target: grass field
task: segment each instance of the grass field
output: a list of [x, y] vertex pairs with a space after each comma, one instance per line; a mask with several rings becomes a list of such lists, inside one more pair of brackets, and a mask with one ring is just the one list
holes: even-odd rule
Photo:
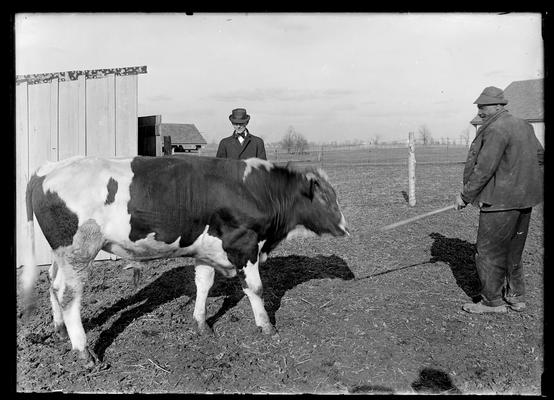
[[[41, 274], [37, 289], [40, 301], [38, 310], [26, 325], [18, 320], [17, 351], [17, 390], [24, 391], [163, 393], [357, 393], [540, 394], [543, 365], [543, 205], [535, 207], [524, 254], [528, 309], [521, 313], [474, 315], [465, 313], [460, 307], [477, 293], [478, 285], [473, 257], [479, 212], [471, 206], [460, 212], [452, 210], [383, 233], [378, 229], [383, 226], [451, 204], [461, 185], [465, 149], [450, 154], [453, 163], [445, 163], [422, 151], [416, 154], [417, 206], [407, 205], [407, 169], [401, 160], [407, 153], [406, 149], [375, 152], [326, 154], [323, 162], [311, 161], [314, 165], [322, 165], [334, 186], [352, 235], [346, 238], [319, 237], [283, 242], [261, 268], [265, 306], [281, 337], [275, 341], [256, 332], [250, 306], [237, 281], [218, 278], [209, 296], [208, 311], [216, 336], [212, 338], [198, 337], [192, 317], [195, 289], [192, 261], [174, 259], [149, 262], [140, 288], [133, 288], [131, 272], [122, 270], [124, 261], [95, 262], [85, 293], [82, 313], [90, 344], [104, 362], [104, 368], [91, 372], [83, 369], [68, 343], [58, 343], [53, 339], [46, 267]], [[368, 162], [365, 157], [399, 161]]]
[[[324, 167], [329, 165], [346, 164], [387, 165], [407, 164], [408, 160], [408, 147], [377, 147], [363, 148], [352, 147], [350, 150], [336, 149], [332, 147], [325, 147], [323, 151], [317, 148], [312, 148], [301, 154], [297, 154], [293, 153], [289, 154], [280, 149], [268, 148], [266, 152], [268, 160], [279, 163], [290, 161], [295, 161], [310, 162]], [[468, 148], [464, 146], [416, 146], [416, 163], [451, 163], [464, 162], [467, 155]], [[215, 156], [217, 149], [215, 146], [209, 146], [201, 152], [203, 156]]]

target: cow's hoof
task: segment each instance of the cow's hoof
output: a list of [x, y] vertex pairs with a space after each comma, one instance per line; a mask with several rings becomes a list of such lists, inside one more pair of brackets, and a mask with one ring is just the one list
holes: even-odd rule
[[79, 358], [83, 360], [84, 360], [84, 367], [87, 369], [93, 368], [99, 361], [98, 358], [94, 352], [87, 347], [83, 351], [79, 352]]
[[214, 330], [206, 323], [205, 322], [203, 323], [198, 323], [197, 328], [197, 333], [202, 336], [215, 336]]
[[89, 373], [94, 373], [109, 369], [111, 365], [105, 362], [100, 362], [96, 364], [95, 364], [91, 367], [87, 368], [89, 371]]
[[274, 326], [270, 324], [260, 327], [260, 328], [263, 334], [266, 335], [273, 337], [276, 335], [278, 336], [278, 334]]
[[56, 326], [55, 327], [55, 336], [56, 340], [60, 342], [68, 340], [69, 338], [66, 327], [64, 323], [61, 324]]

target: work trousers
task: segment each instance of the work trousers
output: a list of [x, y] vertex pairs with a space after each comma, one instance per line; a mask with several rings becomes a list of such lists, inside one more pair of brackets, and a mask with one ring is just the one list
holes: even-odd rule
[[481, 284], [481, 295], [483, 304], [490, 306], [504, 305], [503, 294], [513, 302], [522, 302], [525, 294], [525, 289], [522, 259], [522, 255], [528, 231], [531, 213], [531, 208], [504, 211], [480, 211], [477, 241], [476, 267]]

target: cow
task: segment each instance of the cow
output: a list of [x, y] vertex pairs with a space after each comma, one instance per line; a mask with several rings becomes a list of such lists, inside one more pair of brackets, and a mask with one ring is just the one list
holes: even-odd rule
[[206, 322], [206, 302], [216, 271], [228, 278], [239, 277], [243, 290], [250, 302], [256, 324], [264, 334], [276, 335], [275, 327], [271, 324], [262, 299], [262, 286], [258, 266], [280, 242], [298, 232], [343, 236], [348, 234], [345, 218], [340, 210], [335, 192], [323, 170], [313, 168], [301, 170], [291, 165], [282, 166], [261, 159], [233, 160], [208, 157], [180, 156], [116, 158], [75, 157], [42, 166], [29, 179], [26, 192], [27, 230], [30, 244], [29, 259], [24, 263], [22, 282], [24, 315], [28, 316], [34, 305], [34, 288], [38, 272], [34, 252], [34, 216], [52, 250], [53, 258], [48, 274], [51, 284], [49, 290], [55, 331], [61, 338], [70, 340], [72, 347], [88, 367], [94, 366], [99, 359], [87, 345], [87, 339], [81, 320], [80, 309], [85, 277], [99, 251], [103, 250], [128, 261], [137, 272], [141, 264], [152, 259], [183, 257], [194, 257], [196, 296], [193, 316], [200, 334], [209, 333], [211, 329]]

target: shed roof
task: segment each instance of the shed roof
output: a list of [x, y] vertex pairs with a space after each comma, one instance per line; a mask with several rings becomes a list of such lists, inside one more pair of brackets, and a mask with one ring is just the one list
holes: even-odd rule
[[[544, 122], [544, 79], [538, 79], [515, 81], [509, 84], [504, 90], [504, 95], [508, 102], [505, 108], [513, 115], [531, 122]], [[483, 122], [477, 115], [469, 122], [474, 125], [479, 125]]]
[[202, 136], [194, 124], [163, 123], [159, 124], [159, 129], [157, 133], [161, 136], [171, 136], [171, 140], [172, 144], [207, 144], [207, 142]]
[[544, 79], [532, 79], [534, 80], [513, 81], [504, 91], [504, 96], [508, 99], [508, 103], [506, 107], [510, 113], [517, 117], [535, 122], [544, 121], [544, 106], [543, 101], [544, 95], [544, 91], [543, 87], [544, 83]]
[[16, 75], [16, 85], [25, 82], [29, 84], [47, 83], [54, 79], [58, 79], [61, 81], [77, 80], [79, 76], [83, 75], [88, 79], [92, 79], [101, 78], [109, 74], [120, 75], [129, 75], [147, 73], [147, 66], [132, 66], [130, 67], [123, 67], [103, 69], [87, 70], [78, 70], [58, 72], [22, 75]]

